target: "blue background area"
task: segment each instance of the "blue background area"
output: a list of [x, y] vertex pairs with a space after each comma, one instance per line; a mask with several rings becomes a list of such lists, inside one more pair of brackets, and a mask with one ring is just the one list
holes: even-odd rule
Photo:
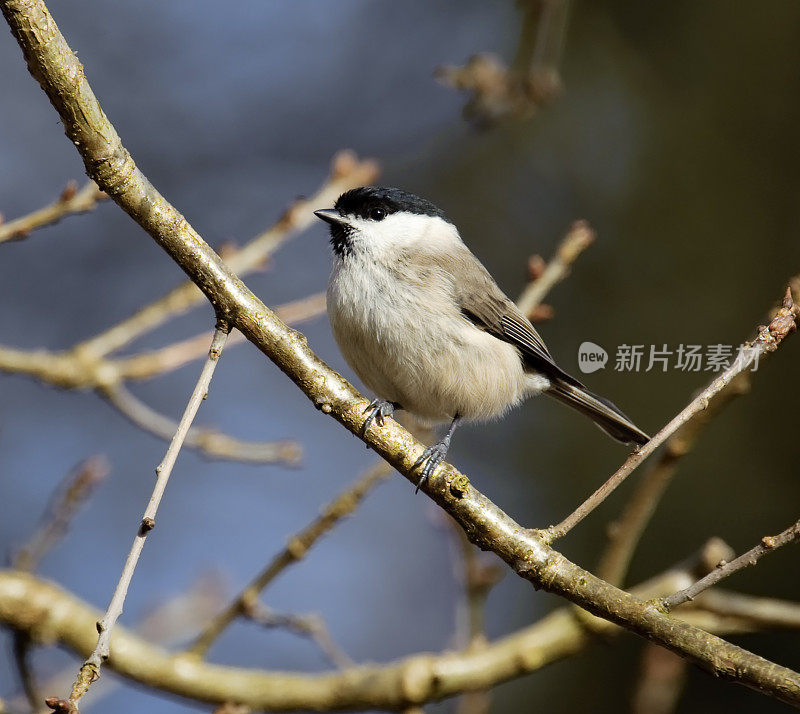
[[[432, 69], [485, 49], [512, 56], [519, 20], [512, 3], [458, 2], [162, 2], [114, 3], [90, 0], [51, 7], [106, 112], [144, 173], [210, 243], [243, 242], [272, 223], [294, 196], [314, 192], [341, 147], [381, 159], [384, 183], [415, 191], [442, 205], [510, 296], [521, 290], [530, 253], [551, 254], [571, 220], [587, 218], [599, 238], [550, 298], [557, 316], [540, 330], [563, 367], [577, 373], [577, 345], [591, 339], [612, 353], [610, 367], [585, 379], [653, 432], [680, 408], [710, 376], [676, 371], [623, 374], [611, 369], [617, 344], [737, 344], [749, 335], [800, 265], [797, 128], [800, 117], [798, 6], [788, 1], [733, 9], [729, 3], [575, 3], [566, 43], [563, 97], [530, 120], [479, 134], [459, 117], [464, 97], [433, 82]], [[240, 586], [375, 457], [336, 424], [316, 411], [295, 387], [254, 349], [244, 344], [225, 353], [198, 421], [248, 439], [297, 438], [304, 446], [300, 469], [207, 461], [189, 450], [182, 453], [134, 580], [122, 621], [129, 626], [209, 571], [221, 571], [230, 590]], [[92, 393], [62, 392], [24, 377], [0, 375], [0, 545], [9, 550], [29, 536], [51, 490], [77, 461], [104, 452], [113, 466], [110, 478], [41, 567], [42, 573], [99, 607], [105, 606], [147, 499], [165, 443], [138, 430]], [[362, 507], [269, 589], [264, 602], [277, 609], [322, 613], [336, 640], [356, 661], [382, 661], [453, 645], [456, 549], [437, 509], [395, 474]], [[633, 563], [632, 582], [658, 571], [692, 552], [712, 534], [741, 550], [797, 519], [797, 337], [758, 371], [754, 390], [719, 417], [681, 469]], [[17, 347], [63, 349], [112, 325], [174, 286], [183, 275], [145, 233], [108, 202], [89, 215], [72, 218], [0, 248], [0, 330], [3, 342]], [[561, 518], [620, 463], [626, 452], [579, 417], [542, 398], [491, 425], [463, 428], [449, 456], [487, 495], [527, 526], [544, 526]], [[0, 130], [0, 208], [9, 220], [49, 201], [84, 168], [9, 34], [0, 32], [2, 115]], [[633, 687], [641, 642], [631, 637], [497, 688], [492, 711], [522, 711], [545, 701], [549, 712], [620, 711]], [[330, 260], [325, 228], [318, 224], [279, 250], [273, 269], [247, 278], [247, 284], [272, 306], [324, 289]], [[231, 628], [210, 653], [215, 662], [315, 672], [328, 666], [312, 644], [291, 635], [241, 624]], [[560, 603], [509, 574], [488, 598], [487, 627], [492, 639], [525, 625]], [[781, 711], [766, 699], [693, 671], [679, 711]], [[795, 552], [787, 549], [729, 584], [746, 591], [799, 599]], [[195, 366], [131, 387], [138, 397], [167, 415], [179, 416], [199, 370]], [[622, 505], [627, 487], [563, 542], [565, 554], [590, 567], [602, 547], [604, 527]], [[88, 710], [169, 714], [197, 708], [125, 685]], [[141, 339], [131, 349], [154, 347], [211, 327], [212, 313], [204, 306]], [[737, 642], [797, 669], [800, 663], [795, 635], [734, 637]], [[311, 345], [327, 362], [351, 378], [323, 317], [303, 327]], [[78, 663], [62, 652], [37, 651], [34, 661], [42, 677]], [[0, 695], [16, 690], [14, 668], [0, 653]]]

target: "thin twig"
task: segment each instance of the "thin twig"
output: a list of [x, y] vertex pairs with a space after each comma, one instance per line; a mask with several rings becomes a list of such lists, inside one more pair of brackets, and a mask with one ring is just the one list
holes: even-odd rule
[[558, 247], [555, 254], [539, 277], [528, 284], [517, 300], [517, 307], [528, 317], [539, 306], [546, 295], [554, 286], [568, 276], [572, 265], [580, 254], [595, 241], [595, 234], [587, 222], [581, 220], [573, 223]]
[[[124, 380], [142, 380], [176, 369], [205, 355], [207, 350], [207, 335], [203, 334], [168, 345], [162, 348], [115, 359], [101, 356], [93, 356], [85, 351], [80, 344], [66, 351], [26, 350], [0, 345], [0, 370], [11, 373], [24, 374], [65, 389], [103, 389], [117, 384]], [[296, 325], [324, 313], [325, 309], [325, 295], [318, 293], [282, 304], [274, 309], [275, 313], [290, 324]], [[241, 333], [236, 332], [230, 337], [228, 346], [241, 342]]]
[[34, 571], [47, 552], [64, 536], [73, 518], [82, 505], [86, 502], [97, 485], [106, 478], [109, 472], [109, 465], [104, 456], [94, 456], [82, 462], [68, 474], [52, 496], [40, 520], [39, 525], [30, 540], [18, 551], [13, 559], [14, 567], [23, 570]]
[[[271, 464], [278, 463], [296, 467], [302, 455], [302, 448], [296, 441], [288, 440], [265, 442], [254, 442], [237, 439], [222, 432], [206, 427], [191, 427], [185, 437], [184, 446], [198, 449], [211, 458], [236, 460], [234, 461]], [[178, 425], [171, 419], [154, 410], [136, 397], [120, 384], [101, 391], [112, 405], [134, 424], [144, 430], [165, 439], [170, 439]]]
[[[377, 162], [370, 160], [360, 160], [351, 151], [340, 151], [332, 159], [330, 175], [314, 195], [306, 199], [299, 199], [290, 206], [273, 226], [255, 237], [239, 249], [229, 254], [225, 261], [231, 270], [241, 275], [247, 274], [260, 266], [288, 239], [316, 222], [313, 211], [321, 206], [332, 205], [338, 196], [347, 189], [374, 182], [379, 172]], [[192, 282], [185, 282], [175, 288], [161, 298], [138, 310], [135, 314], [97, 335], [75, 346], [75, 351], [94, 359], [108, 355], [171, 318], [184, 312], [203, 301], [203, 295]]]
[[[184, 340], [178, 341], [156, 350], [138, 353], [129, 357], [102, 360], [104, 374], [109, 368], [115, 372], [116, 380], [139, 380], [161, 375], [181, 367], [203, 356], [207, 349], [207, 335], [203, 333]], [[276, 315], [289, 324], [295, 326], [324, 314], [326, 310], [326, 293], [316, 293], [305, 297], [285, 303], [274, 308]], [[246, 341], [240, 331], [232, 331], [226, 344], [226, 350]]]
[[[173, 647], [182, 644], [209, 617], [215, 613], [223, 603], [223, 583], [217, 575], [210, 573], [202, 576], [185, 591], [158, 604], [155, 609], [145, 615], [135, 628], [137, 635], [165, 648]], [[104, 680], [91, 688], [82, 700], [83, 706], [97, 704], [98, 699], [106, 697], [124, 683], [118, 678]], [[70, 666], [49, 678], [38, 688], [43, 691], [58, 691], [68, 689], [74, 680], [74, 666]], [[23, 711], [28, 700], [23, 695], [12, 698], [9, 703], [14, 710]], [[47, 711], [43, 697], [39, 697], [34, 712]]]
[[315, 614], [300, 615], [278, 612], [259, 602], [255, 602], [247, 607], [242, 615], [247, 619], [268, 629], [281, 628], [311, 639], [334, 667], [341, 669], [353, 666], [353, 660], [336, 644], [322, 618]]
[[598, 576], [615, 585], [622, 585], [637, 545], [659, 502], [677, 469], [679, 462], [692, 448], [712, 419], [736, 397], [747, 392], [750, 385], [750, 372], [742, 372], [733, 379], [709, 405], [708, 409], [698, 413], [674, 433], [667, 442], [658, 460], [636, 485], [619, 518], [608, 526], [608, 543], [601, 557], [596, 571]]
[[129, 586], [148, 534], [155, 526], [155, 517], [177, 457], [200, 405], [207, 395], [209, 385], [225, 343], [229, 330], [227, 323], [219, 320], [213, 336], [208, 356], [173, 438], [162, 461], [156, 469], [157, 479], [148, 504], [110, 603], [103, 617], [97, 624], [99, 636], [94, 650], [82, 667], [72, 690], [69, 701], [72, 708], [77, 710], [77, 702], [99, 676], [101, 665], [109, 658], [111, 637], [115, 623], [121, 614]]
[[89, 211], [95, 208], [97, 204], [108, 196], [98, 188], [94, 181], [90, 181], [78, 191], [76, 182], [70, 181], [57, 200], [47, 206], [17, 219], [7, 222], [0, 221], [0, 243], [8, 241], [24, 239], [35, 229], [54, 223], [66, 216]]
[[644, 445], [635, 451], [612, 476], [573, 512], [558, 525], [549, 527], [543, 534], [546, 541], [550, 543], [566, 534], [598, 506], [648, 457], [674, 433], [697, 414], [708, 408], [710, 401], [719, 395], [736, 376], [756, 363], [768, 353], [773, 352], [787, 335], [795, 329], [795, 319], [798, 309], [793, 301], [791, 290], [787, 288], [782, 306], [778, 311], [768, 327], [760, 327], [758, 337], [751, 343], [747, 344], [734, 363], [704, 389], [675, 417]]
[[690, 586], [667, 597], [662, 600], [664, 608], [668, 611], [682, 604], [692, 600], [700, 594], [720, 581], [738, 572], [743, 569], [756, 564], [763, 556], [787, 544], [794, 542], [800, 535], [800, 520], [791, 526], [775, 536], [765, 536], [759, 544], [740, 556], [730, 561], [720, 561], [717, 568]]
[[314, 521], [289, 539], [285, 548], [275, 555], [268, 565], [241, 591], [234, 600], [205, 627], [187, 653], [197, 657], [202, 657], [217, 638], [236, 618], [242, 615], [256, 602], [259, 595], [272, 581], [288, 567], [302, 559], [311, 547], [336, 524], [355, 510], [372, 488], [393, 472], [389, 465], [382, 461], [377, 463], [326, 506]]

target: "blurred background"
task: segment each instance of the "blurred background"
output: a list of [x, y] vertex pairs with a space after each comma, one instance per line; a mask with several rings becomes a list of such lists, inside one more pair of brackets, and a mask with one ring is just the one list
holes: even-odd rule
[[[488, 50], [512, 58], [521, 20], [514, 3], [472, 0], [415, 2], [237, 2], [224, 5], [205, 1], [113, 3], [90, 0], [51, 7], [107, 114], [145, 174], [212, 245], [245, 241], [271, 224], [292, 199], [320, 186], [334, 152], [345, 147], [381, 160], [383, 182], [426, 196], [445, 209], [469, 244], [512, 297], [521, 292], [532, 252], [549, 258], [573, 219], [587, 219], [599, 236], [548, 299], [556, 315], [539, 329], [557, 360], [576, 374], [578, 345], [590, 339], [612, 355], [607, 368], [584, 378], [594, 390], [614, 400], [645, 429], [654, 433], [709, 381], [710, 373], [613, 370], [614, 352], [619, 344], [737, 344], [750, 336], [800, 267], [800, 153], [796, 130], [800, 121], [800, 4], [783, 0], [763, 4], [578, 2], [572, 6], [561, 68], [565, 92], [530, 118], [479, 131], [461, 117], [465, 96], [433, 81], [434, 68]], [[363, 445], [317, 411], [285, 377], [249, 345], [227, 351], [197, 421], [249, 440], [298, 439], [305, 451], [299, 469], [211, 461], [188, 449], [181, 454], [125, 606], [122, 623], [132, 624], [209, 572], [219, 572], [230, 592], [244, 584], [319, 508], [376, 459]], [[8, 552], [26, 540], [56, 483], [82, 458], [103, 452], [111, 464], [110, 477], [39, 571], [100, 608], [106, 605], [149, 494], [165, 443], [133, 426], [95, 394], [59, 390], [19, 376], [1, 375], [0, 385], [0, 546]], [[395, 474], [349, 519], [271, 587], [264, 601], [278, 609], [322, 614], [338, 644], [356, 661], [383, 661], [453, 646], [455, 604], [461, 596], [455, 541], [431, 503]], [[798, 337], [759, 368], [752, 392], [726, 409], [683, 463], [636, 555], [629, 582], [648, 577], [692, 553], [711, 535], [719, 535], [740, 551], [797, 520], [800, 489], [797, 468]], [[0, 330], [4, 344], [25, 348], [63, 349], [108, 327], [180, 282], [183, 276], [148, 236], [109, 201], [97, 209], [0, 247]], [[449, 457], [480, 489], [523, 524], [542, 527], [561, 519], [620, 464], [627, 452], [579, 416], [543, 399], [530, 402], [500, 422], [462, 429]], [[15, 41], [6, 31], [0, 34], [2, 118], [0, 129], [0, 209], [8, 220], [45, 204], [84, 169], [44, 94], [28, 74]], [[634, 686], [643, 642], [630, 635], [495, 689], [491, 711], [523, 712], [542, 701], [552, 713], [624, 711]], [[325, 228], [317, 224], [277, 252], [271, 269], [248, 277], [247, 284], [271, 306], [324, 289], [331, 260]], [[210, 652], [213, 662], [318, 672], [329, 667], [312, 643], [284, 632], [267, 632], [246, 623], [233, 626]], [[491, 639], [530, 623], [562, 603], [508, 574], [489, 596], [486, 625]], [[778, 712], [780, 704], [692, 669], [678, 712]], [[796, 550], [785, 549], [727, 584], [745, 592], [800, 599]], [[567, 557], [592, 568], [630, 483], [560, 544]], [[197, 364], [130, 388], [149, 405], [177, 419], [200, 368]], [[125, 685], [99, 703], [97, 709], [174, 714], [197, 707]], [[734, 637], [735, 642], [797, 670], [800, 665], [796, 634], [776, 633]], [[210, 329], [211, 313], [205, 305], [132, 345], [131, 352]], [[302, 328], [315, 351], [351, 379], [323, 316]], [[42, 677], [79, 663], [60, 651], [36, 651], [33, 661]], [[18, 689], [7, 646], [0, 655], [0, 695]], [[426, 707], [427, 711], [453, 711], [453, 701]]]

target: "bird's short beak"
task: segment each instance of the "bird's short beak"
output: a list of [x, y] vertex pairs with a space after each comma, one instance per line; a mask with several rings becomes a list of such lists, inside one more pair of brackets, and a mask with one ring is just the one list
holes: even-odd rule
[[348, 225], [348, 221], [343, 217], [334, 209], [323, 209], [313, 212], [320, 219], [332, 225]]

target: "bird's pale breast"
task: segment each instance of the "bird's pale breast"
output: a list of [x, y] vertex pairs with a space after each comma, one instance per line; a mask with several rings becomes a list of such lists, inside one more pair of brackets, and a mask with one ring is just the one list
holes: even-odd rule
[[369, 258], [351, 256], [335, 265], [328, 287], [328, 310], [334, 334], [344, 357], [369, 389], [380, 397], [397, 403], [419, 417], [432, 422], [449, 420], [457, 414], [469, 420], [485, 420], [498, 416], [540, 387], [536, 378], [524, 372], [518, 349], [477, 328], [459, 312], [452, 295], [452, 277], [435, 267], [410, 269], [402, 264], [375, 265]]

